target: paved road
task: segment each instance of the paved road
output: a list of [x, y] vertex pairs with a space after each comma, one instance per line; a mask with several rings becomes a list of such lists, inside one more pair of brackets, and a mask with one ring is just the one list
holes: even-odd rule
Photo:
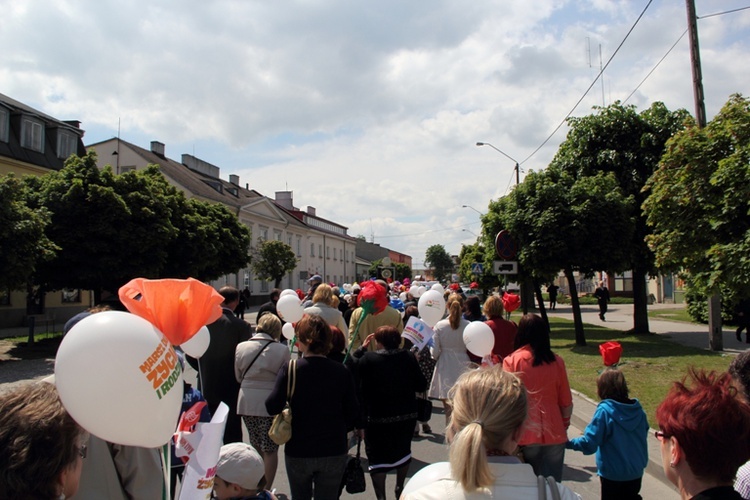
[[[444, 442], [444, 419], [440, 402], [435, 402], [431, 424], [434, 434], [414, 439], [412, 450], [413, 456], [409, 477], [427, 464], [447, 460], [447, 448]], [[593, 456], [585, 456], [577, 452], [567, 451], [565, 460], [564, 483], [579, 494], [585, 500], [594, 500], [600, 498], [599, 483]], [[40, 359], [25, 361], [0, 361], [0, 392], [12, 384], [29, 379], [41, 378], [52, 373], [54, 366], [54, 359]], [[661, 469], [659, 446], [657, 440], [649, 438], [650, 463], [643, 481], [642, 494], [643, 498], [656, 498], [667, 500], [680, 497], [673, 486], [667, 482]], [[708, 348], [708, 338], [707, 327], [693, 324], [650, 320], [650, 330], [675, 342], [700, 348]], [[569, 434], [570, 438], [579, 435], [593, 414], [596, 404], [579, 394], [574, 394], [574, 413]], [[632, 305], [613, 305], [607, 314], [605, 326], [615, 329], [626, 330], [632, 328]], [[748, 345], [736, 341], [733, 330], [728, 328], [724, 332], [724, 347], [727, 354], [735, 354], [745, 349]], [[283, 458], [280, 462], [275, 486], [280, 494], [288, 496], [289, 492]], [[601, 324], [596, 306], [583, 306], [583, 323]], [[549, 315], [573, 319], [570, 306], [559, 305], [556, 311], [551, 311]], [[375, 499], [370, 482], [365, 493], [356, 495], [343, 494], [342, 498]], [[387, 491], [392, 493], [395, 483], [395, 475], [388, 475]], [[652, 309], [676, 307], [672, 305], [651, 305]], [[253, 323], [254, 315], [248, 314], [245, 319]], [[280, 452], [283, 457], [283, 448]]]

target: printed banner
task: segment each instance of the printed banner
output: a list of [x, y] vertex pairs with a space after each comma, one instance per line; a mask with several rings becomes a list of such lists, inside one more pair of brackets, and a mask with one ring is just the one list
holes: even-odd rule
[[212, 493], [214, 480], [229, 408], [222, 401], [209, 423], [196, 423], [194, 432], [182, 431], [175, 434], [176, 446], [177, 457], [190, 456], [185, 467], [179, 499], [184, 500], [210, 500]]
[[423, 321], [415, 316], [409, 317], [409, 319], [402, 333], [402, 337], [409, 340], [417, 347], [421, 350], [429, 341], [433, 337], [434, 333], [431, 327]]

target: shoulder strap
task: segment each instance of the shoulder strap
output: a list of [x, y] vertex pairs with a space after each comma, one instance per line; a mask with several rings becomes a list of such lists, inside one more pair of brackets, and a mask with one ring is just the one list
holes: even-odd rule
[[546, 500], [547, 497], [546, 492], [546, 484], [545, 479], [542, 475], [537, 476], [538, 494], [538, 499], [541, 500]]
[[263, 351], [272, 343], [275, 341], [268, 341], [260, 350], [256, 355], [248, 366], [243, 373], [242, 379], [244, 379], [245, 375], [246, 375], [250, 368], [258, 358]]
[[290, 402], [295, 390], [296, 386], [296, 360], [289, 360], [289, 365], [287, 383], [287, 402]]
[[555, 500], [561, 500], [561, 497], [558, 486], [554, 478], [550, 476], [546, 478], [547, 484], [549, 485], [552, 495], [552, 499]]

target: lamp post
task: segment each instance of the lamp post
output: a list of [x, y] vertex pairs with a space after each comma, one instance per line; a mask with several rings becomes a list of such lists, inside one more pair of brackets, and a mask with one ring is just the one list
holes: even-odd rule
[[488, 146], [495, 150], [501, 154], [515, 163], [516, 185], [520, 184], [520, 171], [519, 162], [504, 152], [493, 145], [489, 143], [483, 142], [477, 142], [475, 146]]
[[470, 209], [475, 211], [476, 212], [481, 216], [485, 215], [484, 214], [475, 208], [469, 205], [462, 205], [462, 208], [470, 208]]
[[[498, 148], [491, 144], [486, 142], [477, 142], [475, 146], [488, 146], [512, 161], [515, 163], [516, 183], [517, 187], [520, 183], [520, 169], [519, 162]], [[527, 278], [521, 282], [520, 287], [521, 303], [524, 314], [528, 313], [529, 301], [526, 296], [526, 292], [529, 288], [525, 282], [529, 279]], [[533, 305], [533, 298], [530, 303]]]

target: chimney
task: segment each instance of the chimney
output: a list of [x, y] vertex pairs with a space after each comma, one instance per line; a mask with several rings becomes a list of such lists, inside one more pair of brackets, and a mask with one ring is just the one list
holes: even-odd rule
[[315, 216], [316, 216], [316, 209], [313, 207], [308, 205], [307, 210], [308, 215]]
[[230, 174], [229, 177], [229, 181], [230, 183], [235, 185], [238, 186], [240, 185], [240, 180], [239, 176], [234, 174]]
[[294, 210], [293, 203], [293, 191], [276, 191], [275, 194], [275, 202], [282, 207], [288, 210]]
[[165, 156], [165, 144], [158, 141], [152, 141], [151, 144], [151, 152], [160, 156], [163, 157]]

